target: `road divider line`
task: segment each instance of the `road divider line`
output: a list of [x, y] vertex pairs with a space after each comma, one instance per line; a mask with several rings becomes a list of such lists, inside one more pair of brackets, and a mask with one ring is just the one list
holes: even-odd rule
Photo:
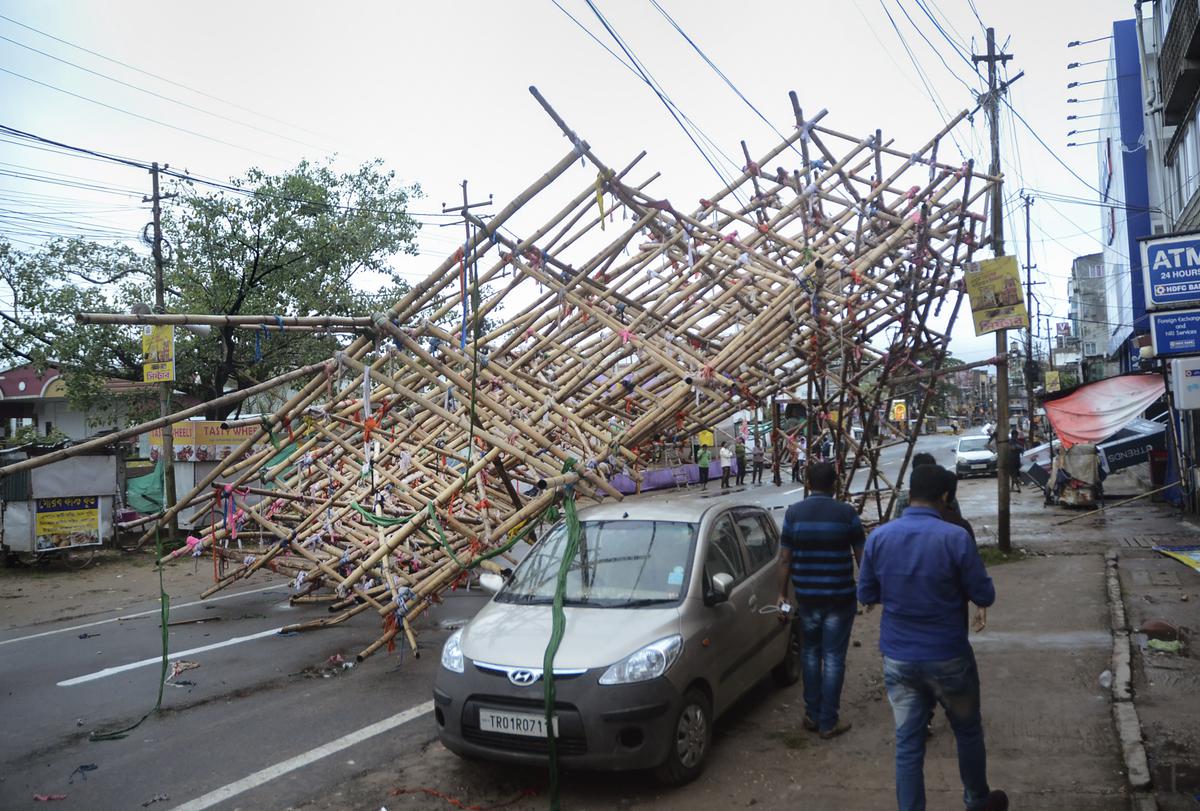
[[[111, 667], [92, 673], [58, 682], [57, 686], [68, 687], [111, 676], [123, 672], [143, 667], [161, 663], [163, 657], [160, 655], [123, 665]], [[234, 638], [224, 641], [186, 650], [168, 654], [168, 660], [172, 660], [254, 640], [278, 634], [281, 630], [281, 626], [261, 632]]]
[[[0, 646], [44, 637], [52, 635], [90, 628], [109, 623], [135, 619], [147, 616], [159, 614], [160, 609], [156, 607], [148, 610], [102, 620], [98, 620], [78, 625], [55, 629], [7, 640], [0, 640]], [[270, 586], [189, 602], [171, 606], [172, 611], [195, 606], [273, 590], [283, 590], [287, 588], [286, 584], [276, 584]]]
[[228, 784], [197, 798], [175, 807], [174, 811], [203, 811], [231, 798], [269, 782], [277, 778], [414, 720], [429, 713], [433, 708], [433, 701], [421, 704], [355, 731], [308, 751], [253, 773], [244, 778]]

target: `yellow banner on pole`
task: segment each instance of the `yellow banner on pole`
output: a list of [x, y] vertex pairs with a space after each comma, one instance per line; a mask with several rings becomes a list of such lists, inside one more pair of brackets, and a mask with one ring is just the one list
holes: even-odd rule
[[966, 266], [964, 277], [977, 336], [1006, 329], [1021, 329], [1029, 327], [1029, 318], [1021, 287], [1016, 256], [1003, 256]]
[[1060, 390], [1061, 386], [1060, 371], [1047, 371], [1045, 374], [1045, 392], [1056, 392]]
[[173, 350], [174, 329], [172, 325], [155, 325], [144, 328], [142, 339], [143, 367], [143, 381], [149, 383], [162, 383], [175, 381], [175, 372]]

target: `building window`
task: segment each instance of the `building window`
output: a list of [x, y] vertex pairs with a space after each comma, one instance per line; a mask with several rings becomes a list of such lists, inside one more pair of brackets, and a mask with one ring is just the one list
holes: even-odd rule
[[1096, 347], [1096, 342], [1089, 341], [1084, 343], [1084, 349], [1085, 355], [1089, 356], [1093, 356], [1097, 354]]

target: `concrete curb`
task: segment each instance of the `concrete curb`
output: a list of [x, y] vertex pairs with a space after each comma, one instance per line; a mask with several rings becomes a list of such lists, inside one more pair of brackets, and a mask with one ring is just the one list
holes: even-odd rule
[[1121, 745], [1128, 783], [1131, 789], [1131, 807], [1137, 811], [1148, 811], [1159, 808], [1151, 789], [1151, 778], [1138, 715], [1132, 694], [1131, 640], [1118, 572], [1118, 553], [1110, 550], [1106, 555], [1106, 583], [1113, 637], [1112, 672], [1111, 694], [1113, 719]]

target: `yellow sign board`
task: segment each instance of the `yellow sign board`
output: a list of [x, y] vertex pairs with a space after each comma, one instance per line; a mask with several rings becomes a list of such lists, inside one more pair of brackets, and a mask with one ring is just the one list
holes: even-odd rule
[[1005, 329], [1029, 328], [1028, 312], [1023, 297], [1016, 257], [1004, 256], [981, 261], [967, 268], [964, 277], [977, 336]]
[[[225, 458], [248, 437], [255, 435], [260, 426], [252, 425], [224, 428], [219, 421], [187, 421], [174, 424], [172, 430], [174, 457], [175, 461], [213, 461]], [[152, 459], [157, 460], [161, 454], [163, 429], [150, 432], [150, 454]], [[254, 450], [266, 446], [265, 438], [262, 444], [254, 446]]]
[[697, 433], [698, 444], [702, 446], [707, 446], [712, 447], [714, 443], [714, 432], [710, 430], [702, 430]]
[[156, 325], [144, 328], [142, 339], [143, 367], [143, 381], [149, 383], [159, 383], [170, 382], [175, 379], [175, 370], [173, 352], [173, 325]]
[[78, 546], [97, 545], [101, 543], [100, 526], [99, 497], [94, 495], [35, 499], [35, 522], [36, 550], [59, 549]]
[[1045, 392], [1056, 392], [1060, 390], [1061, 386], [1060, 371], [1047, 371], [1045, 374]]
[[907, 403], [903, 400], [893, 400], [891, 406], [891, 420], [895, 422], [907, 422]]

